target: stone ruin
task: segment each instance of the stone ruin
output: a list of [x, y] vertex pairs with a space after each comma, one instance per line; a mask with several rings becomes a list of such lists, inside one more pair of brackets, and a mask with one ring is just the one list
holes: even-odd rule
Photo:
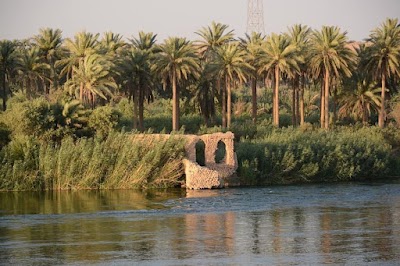
[[[147, 141], [149, 137], [153, 140], [164, 140], [174, 136], [182, 139], [186, 142], [185, 149], [186, 157], [183, 161], [184, 169], [185, 169], [186, 181], [185, 187], [188, 189], [192, 189], [196, 190], [203, 189], [221, 188], [230, 185], [234, 185], [233, 178], [238, 166], [236, 154], [234, 151], [234, 135], [231, 131], [226, 133], [217, 133], [201, 135], [180, 135], [158, 134], [149, 134], [135, 135], [135, 138], [142, 138]], [[204, 165], [197, 164], [198, 158], [196, 158], [196, 144], [203, 143], [204, 145]], [[217, 153], [219, 142], [224, 147], [225, 153], [223, 158], [218, 163], [216, 160], [216, 151]]]
[[[231, 131], [226, 133], [219, 133], [200, 135], [201, 136], [193, 135], [186, 135], [184, 136], [187, 142], [185, 147], [186, 153], [186, 159], [184, 159], [185, 172], [186, 176], [186, 189], [203, 189], [220, 188], [229, 185], [229, 178], [232, 177], [237, 169], [237, 159], [236, 154], [234, 151], [234, 135]], [[200, 166], [197, 162], [196, 153], [196, 144], [200, 142], [204, 142], [204, 160], [205, 158], [204, 166]], [[225, 155], [220, 162], [216, 162], [216, 151], [217, 153], [219, 143], [225, 146]]]

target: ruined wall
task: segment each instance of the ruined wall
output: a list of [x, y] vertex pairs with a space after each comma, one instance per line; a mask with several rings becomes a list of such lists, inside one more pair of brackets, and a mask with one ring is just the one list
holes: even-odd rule
[[[186, 188], [191, 189], [204, 189], [219, 188], [224, 186], [224, 181], [235, 173], [238, 165], [236, 155], [234, 151], [234, 135], [231, 131], [226, 133], [219, 133], [200, 135], [174, 135], [164, 134], [136, 135], [135, 138], [142, 138], [145, 140], [149, 138], [153, 140], [161, 139], [159, 140], [167, 139], [172, 136], [181, 137], [185, 139], [186, 143], [185, 148], [186, 158], [183, 162], [185, 168], [186, 182]], [[196, 145], [199, 141], [203, 141], [205, 145], [205, 166], [201, 166], [196, 163]], [[225, 156], [220, 163], [216, 163], [215, 158], [219, 141], [222, 141], [225, 145]]]
[[[199, 136], [193, 135], [188, 135], [184, 137], [188, 140], [185, 148], [186, 152], [186, 156], [189, 162], [185, 162], [186, 183], [186, 187], [190, 189], [201, 189], [223, 187], [224, 185], [224, 179], [228, 178], [234, 174], [237, 169], [237, 159], [234, 150], [234, 135], [231, 131], [226, 133], [221, 133], [207, 134]], [[204, 142], [205, 146], [205, 167], [199, 166], [196, 162], [196, 145], [200, 140]], [[215, 163], [215, 157], [219, 141], [222, 141], [225, 145], [225, 156], [220, 163]]]

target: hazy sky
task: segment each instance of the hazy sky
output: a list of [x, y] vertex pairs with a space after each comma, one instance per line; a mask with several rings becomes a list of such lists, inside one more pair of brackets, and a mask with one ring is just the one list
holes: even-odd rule
[[[0, 39], [20, 39], [30, 37], [38, 33], [39, 28], [45, 27], [60, 28], [63, 32], [63, 37], [71, 37], [78, 31], [85, 30], [95, 33], [110, 31], [121, 34], [128, 39], [141, 30], [157, 33], [159, 42], [168, 36], [181, 36], [196, 39], [194, 32], [214, 21], [228, 24], [235, 32], [237, 36], [243, 36], [246, 29], [247, 15], [247, 0], [102, 0], [0, 0]], [[387, 17], [394, 18], [400, 18], [400, 0], [264, 0], [264, 16], [266, 33], [286, 31], [287, 27], [297, 23], [305, 24], [318, 30], [322, 25], [335, 25], [348, 32], [349, 38], [353, 40], [361, 40], [368, 37], [370, 30], [380, 25]]]

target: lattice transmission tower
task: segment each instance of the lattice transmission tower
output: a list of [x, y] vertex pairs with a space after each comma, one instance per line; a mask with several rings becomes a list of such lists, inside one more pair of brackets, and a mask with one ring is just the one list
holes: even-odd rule
[[253, 32], [255, 32], [265, 34], [264, 21], [264, 17], [263, 0], [248, 0], [248, 6], [247, 23], [247, 27], [246, 31], [249, 35]]

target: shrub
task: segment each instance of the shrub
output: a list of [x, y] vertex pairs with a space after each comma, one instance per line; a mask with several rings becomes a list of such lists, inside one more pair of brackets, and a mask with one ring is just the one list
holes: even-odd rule
[[373, 178], [380, 178], [389, 175], [393, 170], [391, 153], [393, 148], [387, 141], [382, 131], [377, 128], [363, 128], [359, 129], [341, 128], [331, 132], [319, 131], [305, 131], [289, 128], [287, 129], [273, 129], [262, 138], [251, 140], [243, 140], [236, 147], [239, 164], [239, 175], [247, 182], [253, 184], [270, 184], [277, 183], [282, 184], [302, 182], [341, 181], [359, 180]]

